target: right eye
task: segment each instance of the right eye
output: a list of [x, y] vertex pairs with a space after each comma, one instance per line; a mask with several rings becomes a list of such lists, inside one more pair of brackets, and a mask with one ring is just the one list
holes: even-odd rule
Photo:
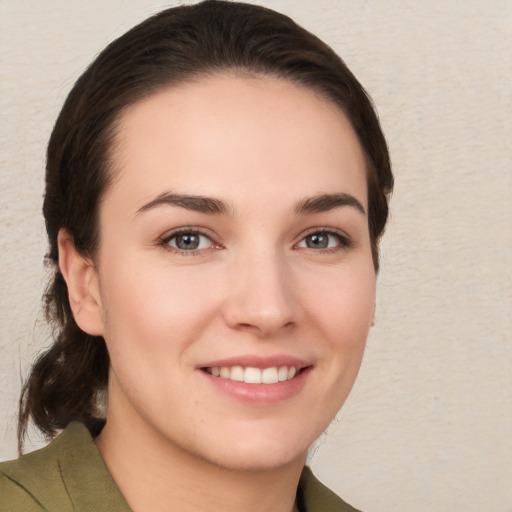
[[162, 244], [170, 247], [181, 253], [195, 253], [193, 252], [212, 248], [215, 246], [214, 242], [206, 235], [200, 232], [191, 230], [175, 232], [162, 239]]

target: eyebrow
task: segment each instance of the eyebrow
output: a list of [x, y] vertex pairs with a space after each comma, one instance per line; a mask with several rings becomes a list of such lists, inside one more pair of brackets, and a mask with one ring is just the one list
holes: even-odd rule
[[163, 205], [177, 206], [185, 209], [208, 214], [221, 215], [225, 215], [230, 214], [232, 210], [224, 201], [217, 199], [203, 196], [193, 195], [184, 195], [165, 192], [157, 197], [137, 210], [136, 215]]
[[[220, 215], [231, 215], [234, 210], [226, 202], [215, 198], [197, 195], [186, 195], [166, 192], [161, 194], [137, 210], [136, 215], [158, 207], [167, 205], [172, 206], [177, 206], [189, 210], [207, 214]], [[324, 212], [342, 207], [352, 207], [364, 215], [366, 214], [365, 210], [360, 201], [350, 194], [344, 193], [337, 193], [333, 194], [323, 194], [305, 199], [297, 203], [294, 210], [296, 215], [304, 215]]]
[[336, 193], [334, 194], [323, 194], [309, 198], [299, 202], [296, 206], [295, 211], [296, 214], [308, 214], [325, 212], [334, 209], [341, 207], [350, 207], [354, 208], [364, 215], [366, 215], [365, 209], [359, 200], [351, 194], [343, 193]]

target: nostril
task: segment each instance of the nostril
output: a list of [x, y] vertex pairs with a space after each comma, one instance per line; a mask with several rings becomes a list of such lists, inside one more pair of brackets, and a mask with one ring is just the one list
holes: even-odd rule
[[267, 274], [262, 282], [253, 275], [251, 280], [241, 279], [236, 287], [232, 288], [228, 297], [223, 306], [223, 314], [226, 324], [233, 329], [251, 331], [260, 335], [267, 335], [283, 329], [290, 329], [296, 322], [296, 313], [297, 305], [294, 297], [288, 296], [282, 275], [273, 279]]

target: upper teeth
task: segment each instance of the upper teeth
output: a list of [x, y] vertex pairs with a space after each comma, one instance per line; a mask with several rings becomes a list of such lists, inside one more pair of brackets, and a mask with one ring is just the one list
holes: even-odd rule
[[271, 367], [262, 369], [253, 367], [231, 366], [233, 367], [216, 367], [208, 368], [207, 371], [213, 375], [219, 377], [236, 381], [254, 384], [272, 384], [292, 379], [297, 374], [297, 368], [293, 366], [287, 367], [289, 366]]

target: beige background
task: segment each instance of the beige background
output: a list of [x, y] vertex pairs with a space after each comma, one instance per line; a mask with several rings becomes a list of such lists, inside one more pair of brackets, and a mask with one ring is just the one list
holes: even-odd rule
[[[512, 141], [511, 125], [512, 3], [508, 0], [434, 0], [430, 1], [374, 0], [268, 0], [261, 2], [291, 15], [322, 37], [339, 52], [372, 95], [378, 107], [390, 146], [397, 182], [392, 205], [392, 218], [383, 247], [383, 263], [379, 282], [377, 315], [359, 380], [350, 399], [318, 447], [311, 463], [320, 477], [347, 500], [365, 511], [512, 512]], [[0, 0], [0, 167], [0, 352], [0, 460], [15, 456], [15, 417], [20, 383], [34, 355], [47, 343], [38, 304], [44, 281], [42, 257], [45, 251], [44, 229], [40, 215], [45, 147], [53, 121], [74, 80], [100, 49], [113, 38], [170, 2], [151, 0]]]

